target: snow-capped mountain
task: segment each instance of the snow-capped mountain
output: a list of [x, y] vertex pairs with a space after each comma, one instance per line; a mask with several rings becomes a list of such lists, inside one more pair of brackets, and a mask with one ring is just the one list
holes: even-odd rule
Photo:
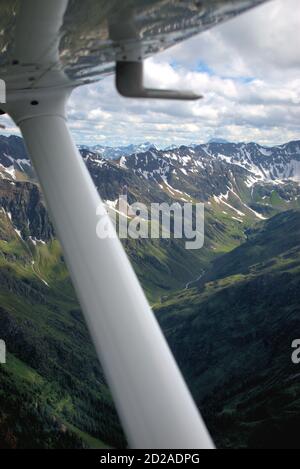
[[[165, 200], [169, 198], [187, 202], [201, 201], [216, 207], [223, 213], [241, 221], [247, 216], [266, 219], [277, 211], [300, 206], [300, 140], [279, 146], [266, 147], [253, 143], [232, 143], [212, 142], [207, 144], [184, 146], [160, 150], [148, 142], [139, 146], [132, 145], [116, 149], [105, 147], [80, 147], [80, 151], [96, 184], [105, 200], [114, 201], [125, 189], [132, 199], [149, 202]], [[21, 138], [13, 136], [9, 137], [0, 138], [0, 178], [7, 180], [12, 184], [20, 180], [34, 178], [34, 173]], [[112, 160], [111, 155], [110, 150], [115, 152]]]
[[298, 206], [300, 198], [300, 142], [296, 141], [270, 148], [253, 143], [223, 143], [213, 142], [205, 145], [185, 146], [169, 150], [163, 150], [151, 149], [145, 152], [122, 156], [119, 161], [120, 167], [151, 183], [155, 183], [172, 197], [184, 200], [199, 200], [210, 203], [214, 202], [220, 205], [226, 211], [233, 210], [240, 220], [241, 216], [245, 216], [245, 208], [247, 214], [252, 213], [258, 218], [264, 218], [274, 213], [274, 206], [285, 208]]
[[132, 144], [125, 146], [115, 147], [98, 145], [90, 146], [83, 145], [79, 146], [79, 151], [83, 150], [92, 152], [106, 159], [114, 160], [119, 158], [124, 155], [128, 155], [141, 152], [147, 151], [151, 149], [156, 149], [155, 145], [149, 142], [147, 142], [140, 144]]
[[206, 172], [212, 172], [217, 163], [222, 163], [226, 166], [230, 165], [231, 169], [236, 171], [238, 166], [245, 170], [248, 177], [247, 184], [251, 185], [262, 182], [273, 182], [282, 183], [285, 181], [292, 181], [300, 183], [300, 141], [295, 141], [284, 145], [272, 147], [266, 147], [253, 143], [244, 144], [224, 143], [213, 142], [205, 145], [199, 145], [191, 147], [182, 146], [168, 150], [160, 151], [156, 149], [151, 149], [146, 152], [129, 155], [122, 155], [120, 164], [123, 167], [129, 168], [139, 173], [146, 178], [156, 178], [157, 174], [163, 174], [164, 177], [179, 170], [185, 175], [192, 174], [202, 174]]

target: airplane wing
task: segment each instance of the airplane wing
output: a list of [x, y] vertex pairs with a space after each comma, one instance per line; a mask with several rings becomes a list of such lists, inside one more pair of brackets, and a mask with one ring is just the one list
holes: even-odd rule
[[265, 0], [104, 0], [53, 0], [49, 2], [45, 0], [0, 0], [1, 21], [0, 54], [1, 78], [5, 80], [10, 88], [19, 89], [47, 86], [59, 86], [68, 82], [75, 86], [92, 82], [98, 80], [114, 71], [116, 62], [139, 62], [192, 36], [200, 33], [267, 1]]

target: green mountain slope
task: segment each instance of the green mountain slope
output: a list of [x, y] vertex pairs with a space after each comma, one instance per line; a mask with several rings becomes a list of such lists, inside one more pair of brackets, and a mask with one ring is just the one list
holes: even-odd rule
[[[99, 447], [104, 446], [123, 447], [126, 443], [106, 384], [79, 307], [64, 261], [60, 246], [55, 237], [38, 186], [30, 182], [12, 182], [2, 179], [0, 186], [0, 337], [5, 340], [9, 354], [7, 364], [0, 366], [0, 447]], [[238, 223], [207, 207], [206, 245], [201, 251], [186, 251], [183, 240], [127, 240], [123, 243], [150, 300], [157, 301], [160, 297], [182, 288], [197, 276], [200, 269], [205, 269], [213, 258], [241, 243], [244, 238], [243, 227]]]
[[224, 447], [300, 447], [296, 430], [300, 422], [300, 392], [299, 370], [291, 361], [291, 342], [300, 336], [299, 307], [300, 277], [300, 211], [291, 211], [276, 216], [251, 232], [248, 241], [242, 246], [218, 259], [196, 287], [172, 296], [156, 309], [157, 315], [196, 399], [219, 446]]
[[300, 224], [299, 211], [287, 211], [266, 221], [263, 225], [260, 223], [256, 226], [246, 231], [247, 243], [243, 244], [226, 256], [220, 257], [214, 261], [212, 267], [202, 279], [204, 283], [208, 281], [223, 278], [229, 275], [249, 273], [249, 269], [255, 270], [256, 264], [263, 264], [270, 261], [285, 252], [287, 252], [299, 245], [300, 233]]
[[5, 252], [9, 253], [9, 259], [5, 258], [2, 250], [0, 258], [0, 276], [1, 280], [0, 303], [0, 336], [5, 340], [9, 354], [7, 360], [7, 364], [0, 367], [0, 446], [25, 447], [73, 447], [90, 446], [92, 435], [101, 447], [101, 440], [108, 446], [124, 446], [125, 442], [112, 401], [105, 382], [64, 265], [62, 261], [60, 249], [57, 242], [53, 241], [47, 245], [33, 246], [29, 252], [27, 244], [13, 239], [5, 243]]

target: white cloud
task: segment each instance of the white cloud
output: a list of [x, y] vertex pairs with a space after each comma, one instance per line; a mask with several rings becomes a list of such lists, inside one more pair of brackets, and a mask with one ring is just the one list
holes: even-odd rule
[[282, 79], [283, 75], [287, 75], [299, 77], [300, 58], [298, 49], [299, 39], [300, 13], [299, 0], [273, 0], [230, 21], [191, 39], [161, 54], [161, 60], [184, 64], [188, 67], [197, 65], [202, 60], [217, 73], [223, 76], [252, 76], [265, 78]]

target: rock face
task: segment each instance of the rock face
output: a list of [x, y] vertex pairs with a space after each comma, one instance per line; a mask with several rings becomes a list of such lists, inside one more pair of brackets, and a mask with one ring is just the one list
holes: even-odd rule
[[17, 136], [12, 135], [8, 137], [1, 135], [0, 138], [0, 161], [2, 165], [5, 161], [4, 159], [7, 155], [7, 161], [18, 160], [28, 160], [28, 156], [27, 151], [25, 147], [23, 139]]
[[6, 214], [10, 220], [14, 228], [24, 240], [32, 239], [40, 240], [46, 242], [50, 240], [53, 236], [53, 228], [51, 223], [39, 188], [36, 184], [28, 182], [17, 182], [11, 185], [10, 181], [2, 180], [0, 183], [0, 207]]

